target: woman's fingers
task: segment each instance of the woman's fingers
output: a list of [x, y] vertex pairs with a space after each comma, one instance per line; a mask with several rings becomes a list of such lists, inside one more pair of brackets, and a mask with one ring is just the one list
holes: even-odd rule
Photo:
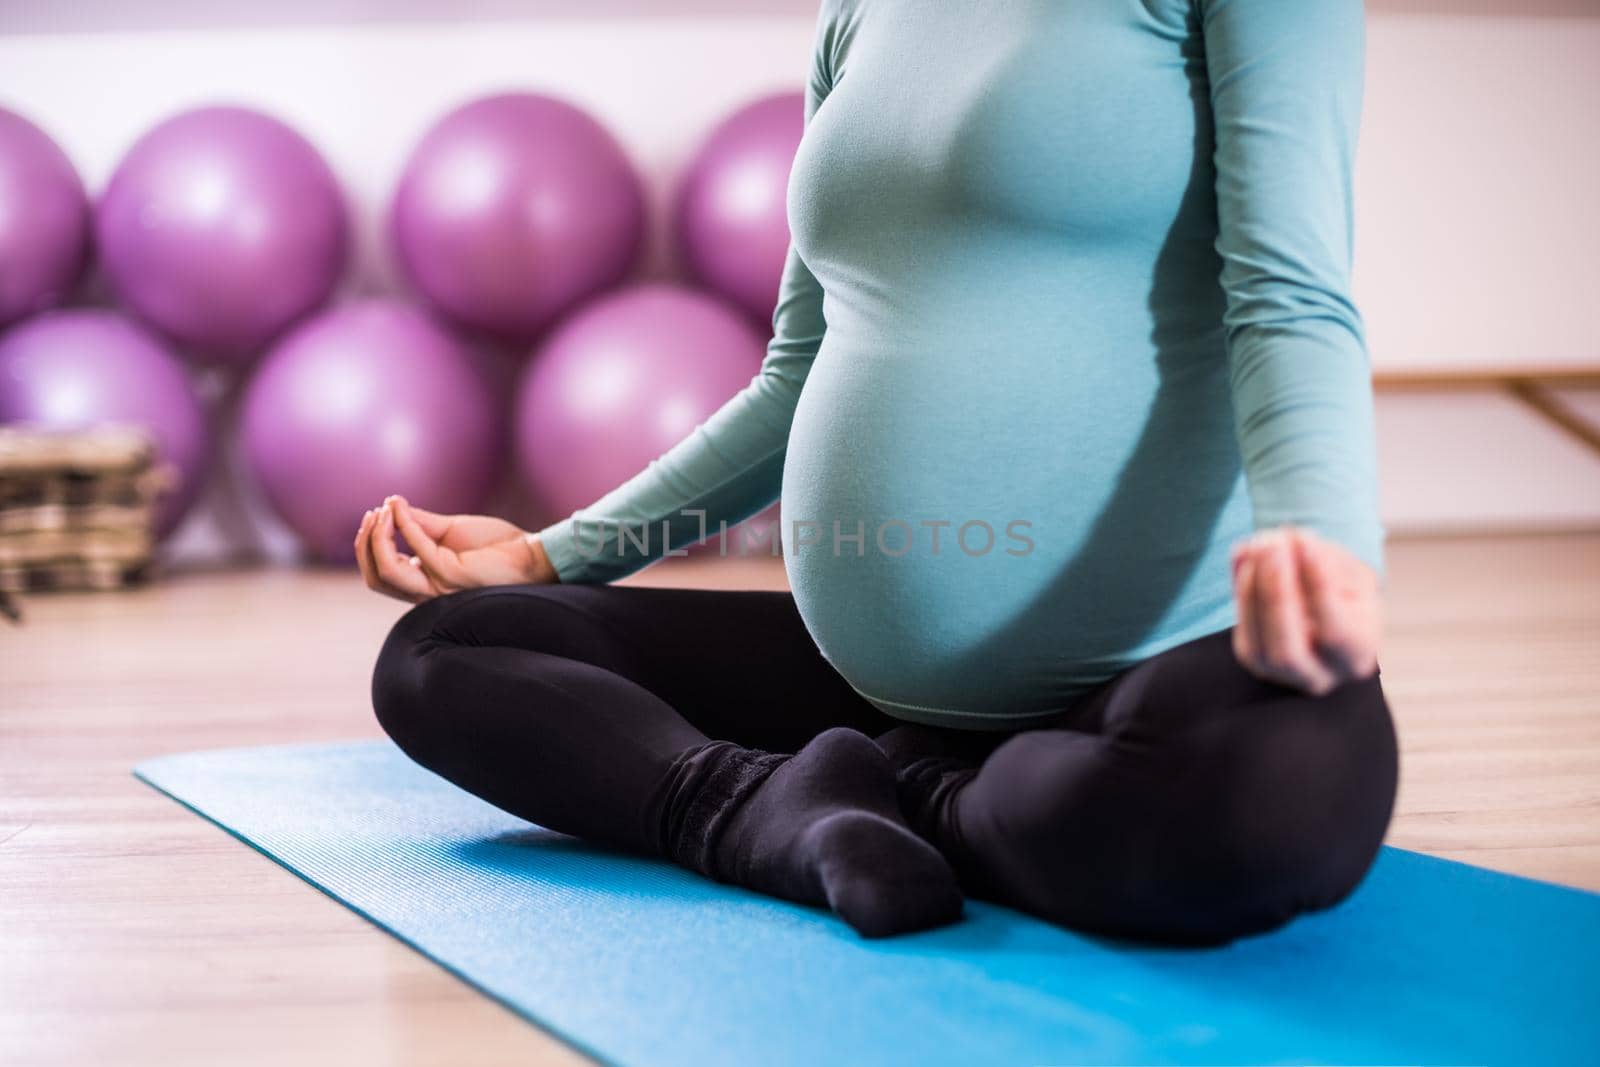
[[1319, 695], [1333, 688], [1333, 676], [1318, 658], [1312, 642], [1312, 632], [1299, 577], [1299, 568], [1290, 539], [1284, 531], [1273, 531], [1267, 535], [1267, 565], [1262, 572], [1268, 605], [1264, 612], [1266, 620], [1262, 626], [1267, 667], [1289, 684]]
[[1275, 530], [1262, 535], [1255, 551], [1255, 585], [1252, 601], [1256, 620], [1257, 660], [1263, 676], [1320, 695], [1333, 687], [1335, 679], [1316, 654], [1311, 625], [1302, 593], [1297, 560], [1287, 531]]
[[441, 588], [459, 588], [466, 584], [452, 553], [439, 547], [427, 534], [414, 516], [410, 507], [402, 498], [395, 497], [386, 507], [398, 523], [399, 529], [419, 561], [420, 567]]
[[1249, 549], [1249, 543], [1245, 542], [1235, 550], [1233, 559], [1234, 593], [1237, 610], [1237, 620], [1233, 630], [1233, 648], [1236, 658], [1248, 668], [1254, 670], [1259, 658], [1258, 624], [1254, 607], [1255, 567], [1254, 553]]
[[1302, 536], [1295, 538], [1295, 551], [1299, 564], [1301, 583], [1308, 613], [1315, 631], [1317, 648], [1329, 668], [1344, 677], [1349, 668], [1347, 661], [1348, 633], [1347, 613], [1342, 611], [1333, 576], [1329, 572], [1325, 556], [1312, 541]]
[[1276, 629], [1280, 624], [1277, 616], [1279, 609], [1278, 599], [1281, 592], [1281, 579], [1275, 570], [1276, 562], [1264, 535], [1258, 535], [1253, 539], [1250, 566], [1253, 572], [1253, 581], [1251, 591], [1251, 610], [1255, 648], [1254, 667], [1259, 675], [1281, 684], [1293, 684], [1280, 661], [1282, 640]]
[[1380, 600], [1375, 579], [1367, 565], [1342, 548], [1303, 530], [1296, 538], [1296, 551], [1300, 561], [1302, 584], [1315, 636], [1314, 645], [1328, 668], [1340, 681], [1366, 677], [1375, 670], [1377, 648], [1381, 635]]
[[439, 592], [421, 569], [410, 565], [397, 551], [394, 541], [395, 526], [393, 506], [387, 505], [380, 509], [372, 540], [374, 564], [382, 581], [403, 598], [415, 600], [435, 595]]
[[447, 516], [432, 512], [409, 503], [401, 496], [395, 495], [386, 499], [385, 503], [392, 505], [402, 505], [428, 537], [437, 543], [446, 536], [454, 520], [454, 516]]
[[381, 526], [382, 508], [369, 510], [364, 517], [355, 542], [357, 562], [367, 586], [374, 591], [403, 600], [415, 600], [416, 596], [396, 587], [386, 580], [380, 569], [375, 551]]
[[1345, 681], [1366, 677], [1376, 669], [1377, 648], [1381, 638], [1381, 601], [1377, 579], [1370, 567], [1347, 549], [1303, 529], [1287, 526], [1255, 535], [1234, 549], [1234, 591], [1239, 611], [1232, 644], [1241, 664], [1262, 678], [1321, 695]]
[[369, 544], [370, 533], [376, 513], [375, 509], [369, 509], [364, 515], [357, 532], [354, 543], [356, 558], [365, 584], [375, 591], [381, 591], [378, 578], [371, 559]]

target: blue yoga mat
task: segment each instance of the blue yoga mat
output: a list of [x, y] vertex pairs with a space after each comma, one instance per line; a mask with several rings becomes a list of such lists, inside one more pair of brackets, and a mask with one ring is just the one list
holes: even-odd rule
[[1187, 1064], [1258, 1063], [1591, 1065], [1600, 1062], [1600, 896], [1387, 848], [1362, 887], [1344, 904], [1268, 935], [1209, 950], [1138, 947], [1075, 934], [1002, 908], [970, 901], [966, 920], [942, 931], [868, 942], [831, 916], [704, 880], [667, 864], [620, 855], [523, 823], [418, 768], [386, 741], [204, 752], [158, 758], [136, 768], [139, 777], [235, 835], [519, 1013], [600, 1060], [627, 1065], [800, 1064]]

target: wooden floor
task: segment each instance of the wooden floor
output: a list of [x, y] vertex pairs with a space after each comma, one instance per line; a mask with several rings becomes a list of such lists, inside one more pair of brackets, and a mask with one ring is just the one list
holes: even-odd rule
[[[367, 702], [368, 669], [380, 638], [403, 606], [367, 593], [349, 573], [275, 571], [180, 577], [129, 595], [32, 597], [25, 628], [0, 628], [0, 1061], [9, 1065], [119, 1063], [205, 1064], [294, 1063], [388, 1064], [578, 1063], [579, 1057], [260, 856], [129, 777], [129, 766], [148, 756], [192, 748], [374, 735]], [[1402, 736], [1403, 783], [1390, 843], [1500, 869], [1600, 890], [1600, 534], [1393, 542], [1391, 546], [1391, 639], [1382, 665]], [[646, 572], [650, 583], [782, 587], [782, 572], [768, 561], [683, 561]]]

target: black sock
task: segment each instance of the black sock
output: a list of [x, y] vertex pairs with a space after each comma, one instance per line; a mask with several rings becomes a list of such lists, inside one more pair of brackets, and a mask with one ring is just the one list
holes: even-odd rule
[[904, 820], [911, 829], [941, 852], [953, 869], [965, 894], [977, 898], [993, 898], [993, 889], [989, 886], [980, 865], [968, 853], [958, 835], [952, 832], [953, 821], [949, 807], [957, 791], [975, 777], [983, 760], [1006, 736], [905, 724], [895, 728], [874, 739], [896, 773], [900, 807]]
[[911, 831], [901, 817], [894, 769], [870, 737], [853, 730], [835, 727], [819, 735], [793, 756], [779, 756], [723, 744], [710, 745], [695, 758], [714, 752], [718, 766], [704, 775], [672, 834], [669, 855], [715, 878], [798, 902], [829, 907], [865, 937], [880, 937], [948, 924], [960, 916], [963, 901], [953, 872], [938, 851]]

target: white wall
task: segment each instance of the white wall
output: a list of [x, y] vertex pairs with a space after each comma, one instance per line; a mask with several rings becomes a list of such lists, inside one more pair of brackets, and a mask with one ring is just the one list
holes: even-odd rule
[[[1375, 364], [1388, 369], [1527, 363], [1600, 366], [1600, 131], [1600, 4], [1589, 0], [1582, 15], [1372, 14], [1369, 18], [1367, 95], [1357, 173], [1357, 298], [1367, 317]], [[1504, 8], [1538, 10], [1539, 3], [1507, 4]]]

